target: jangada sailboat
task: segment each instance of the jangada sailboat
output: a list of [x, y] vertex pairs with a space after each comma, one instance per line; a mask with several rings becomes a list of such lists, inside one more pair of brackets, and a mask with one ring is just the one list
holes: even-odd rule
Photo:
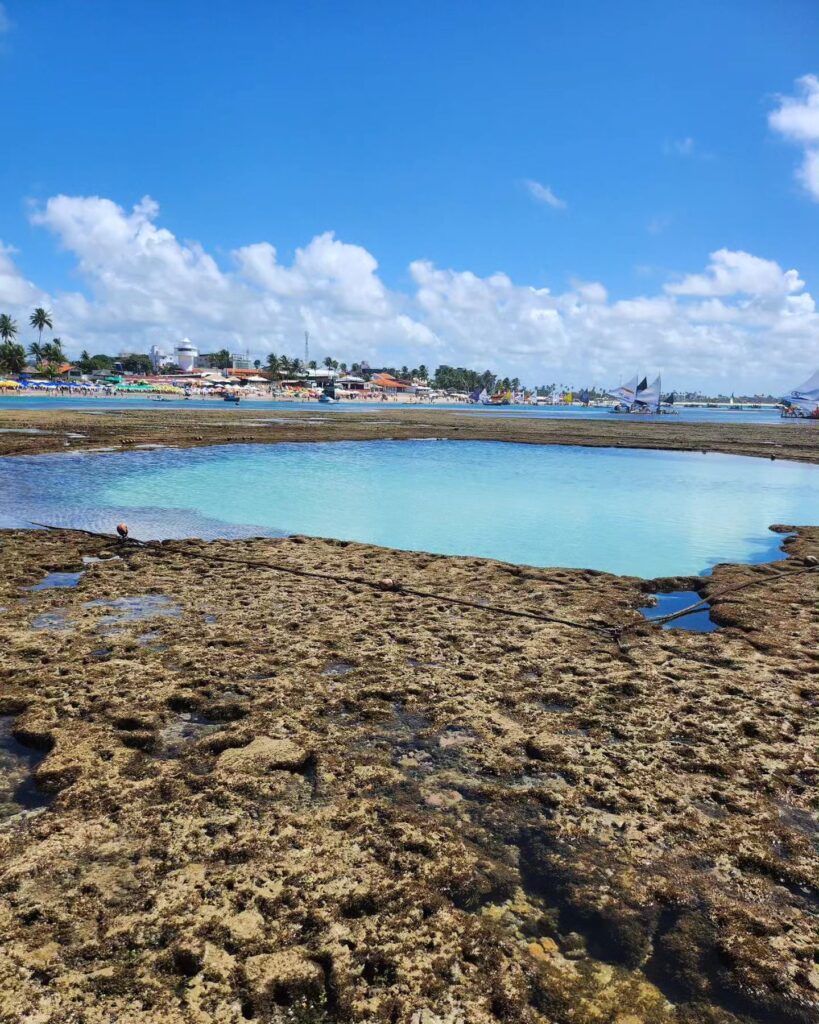
[[819, 419], [819, 369], [803, 384], [792, 391], [783, 401], [784, 408], [781, 416], [788, 418], [798, 418]]
[[608, 394], [619, 401], [613, 408], [613, 412], [643, 415], [655, 415], [665, 413], [671, 410], [662, 408], [661, 392], [661, 377], [659, 373], [656, 378], [649, 384], [646, 376], [640, 381], [637, 375], [630, 381], [611, 390]]

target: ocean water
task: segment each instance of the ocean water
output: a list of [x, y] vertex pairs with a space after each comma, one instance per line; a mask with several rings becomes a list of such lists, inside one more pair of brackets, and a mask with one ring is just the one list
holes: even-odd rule
[[[333, 405], [316, 402], [273, 401], [261, 399], [243, 402], [238, 408], [255, 412], [267, 412], [283, 410], [305, 410], [326, 415], [342, 415], [351, 411], [380, 411], [415, 407], [424, 411], [456, 411], [478, 416], [539, 418], [569, 420], [591, 418], [607, 418], [616, 416], [606, 408], [573, 406], [507, 406], [489, 407], [459, 403], [419, 403], [408, 406], [379, 402], [346, 401]], [[130, 397], [32, 396], [0, 396], [0, 409], [33, 409], [66, 408], [92, 412], [113, 409], [220, 409], [230, 411], [237, 408], [217, 399], [164, 399], [161, 403], [149, 398]], [[678, 407], [677, 416], [641, 418], [641, 422], [713, 422], [778, 424], [787, 430], [800, 421], [782, 420], [777, 408], [730, 410], [726, 408], [712, 409]]]
[[806, 525], [819, 522], [819, 466], [714, 454], [473, 442], [421, 440], [224, 446], [183, 450], [166, 449], [97, 455], [76, 453], [0, 459], [0, 527], [36, 522], [112, 531], [117, 521], [126, 520], [134, 537], [227, 536], [302, 533], [440, 553], [489, 557], [530, 565], [583, 567], [646, 577], [703, 573], [719, 561], [753, 561], [775, 557], [782, 538], [768, 531], [770, 524]]

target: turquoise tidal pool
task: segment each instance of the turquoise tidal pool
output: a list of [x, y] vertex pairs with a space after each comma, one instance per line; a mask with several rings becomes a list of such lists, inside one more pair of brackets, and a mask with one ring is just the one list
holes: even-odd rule
[[21, 526], [34, 522], [110, 531], [123, 518], [135, 538], [230, 537], [300, 533], [438, 553], [487, 557], [529, 565], [581, 567], [646, 577], [699, 574], [721, 561], [757, 561], [776, 557], [781, 537], [768, 531], [771, 524], [806, 525], [819, 523], [819, 466], [713, 454], [472, 442], [418, 440], [222, 446], [186, 450], [168, 449], [103, 454], [69, 454], [0, 459], [0, 527]]

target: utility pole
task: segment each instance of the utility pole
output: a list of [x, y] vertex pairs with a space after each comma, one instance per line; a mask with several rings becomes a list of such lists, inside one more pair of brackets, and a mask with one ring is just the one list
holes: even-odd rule
[[305, 342], [305, 369], [307, 369], [309, 365], [309, 332], [305, 330], [304, 334]]

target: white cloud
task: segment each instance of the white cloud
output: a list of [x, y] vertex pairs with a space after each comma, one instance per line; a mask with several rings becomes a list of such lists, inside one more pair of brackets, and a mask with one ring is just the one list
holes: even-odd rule
[[47, 294], [22, 274], [9, 247], [0, 247], [0, 310], [18, 318], [25, 343], [27, 318], [33, 305], [48, 305], [69, 352], [146, 350], [153, 343], [168, 347], [188, 335], [205, 351], [226, 347], [265, 356], [270, 350], [291, 355], [301, 352], [303, 331], [310, 330], [313, 355], [391, 365], [444, 362], [496, 369], [534, 383], [552, 380], [610, 384], [639, 366], [662, 368], [668, 387], [784, 388], [809, 367], [805, 362], [819, 334], [819, 320], [814, 301], [797, 272], [748, 253], [722, 249], [713, 253], [705, 270], [668, 281], [640, 295], [611, 298], [602, 282], [574, 280], [565, 292], [519, 283], [501, 271], [485, 276], [420, 260], [409, 264], [410, 289], [391, 290], [380, 277], [376, 258], [363, 247], [343, 242], [330, 233], [318, 235], [283, 262], [273, 244], [263, 241], [237, 248], [222, 265], [196, 242], [182, 242], [160, 224], [158, 204], [146, 197], [129, 211], [106, 198], [55, 196], [33, 212], [32, 221], [51, 232], [74, 259], [81, 290]]
[[556, 210], [563, 210], [567, 208], [567, 203], [558, 197], [549, 186], [546, 186], [534, 180], [527, 180], [524, 184], [531, 196], [538, 202], [547, 205]]
[[741, 294], [765, 296], [783, 296], [802, 289], [804, 285], [795, 270], [783, 271], [776, 262], [760, 258], [745, 252], [722, 249], [710, 254], [711, 262], [704, 274], [688, 275], [678, 282], [666, 284], [665, 289], [668, 294], [682, 296], [728, 296]]
[[787, 139], [803, 147], [802, 162], [796, 173], [797, 178], [811, 197], [819, 202], [819, 77], [809, 73], [796, 81], [798, 95], [794, 97], [779, 96], [779, 107], [769, 114], [769, 126]]
[[12, 257], [16, 250], [10, 246], [6, 246], [0, 241], [0, 301], [12, 307], [38, 304], [42, 294], [27, 280], [16, 266]]
[[694, 157], [696, 149], [695, 140], [691, 137], [686, 137], [681, 139], [673, 140], [666, 142], [663, 148], [665, 154], [680, 157]]

